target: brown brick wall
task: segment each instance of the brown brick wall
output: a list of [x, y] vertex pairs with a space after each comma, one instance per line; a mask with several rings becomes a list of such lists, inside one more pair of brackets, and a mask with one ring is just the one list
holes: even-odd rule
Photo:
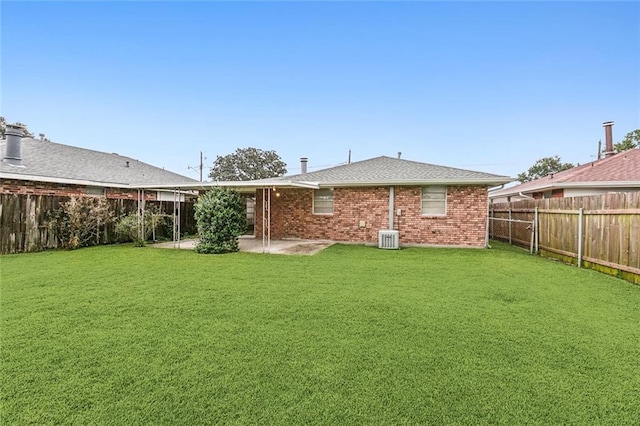
[[400, 230], [400, 243], [472, 246], [484, 246], [486, 237], [487, 205], [488, 196], [486, 187], [474, 186], [448, 186], [447, 191], [447, 215], [442, 217], [434, 216], [421, 216], [421, 187], [396, 187], [395, 192], [395, 209], [402, 208], [402, 213], [400, 217], [396, 217], [395, 228]]
[[[76, 197], [95, 196], [87, 192], [87, 186], [79, 185], [63, 184], [43, 182], [27, 181], [12, 179], [0, 179], [0, 194], [37, 195], [60, 196]], [[130, 190], [122, 188], [107, 188], [106, 193], [106, 198], [111, 199], [130, 199], [137, 200], [137, 190]], [[145, 200], [156, 200], [158, 194], [154, 191], [145, 191]]]
[[[313, 189], [281, 189], [272, 192], [271, 217], [271, 235], [273, 239], [289, 238], [328, 239], [339, 241], [377, 243], [378, 230], [388, 228], [389, 187], [334, 188], [334, 213], [330, 215], [314, 215], [312, 211]], [[443, 217], [429, 217], [421, 215], [421, 187], [395, 187], [394, 213], [398, 208], [402, 210], [401, 216], [394, 217], [394, 229], [400, 230], [400, 244], [422, 244], [476, 246], [484, 246], [485, 242], [487, 213], [487, 191], [485, 187], [475, 186], [466, 186], [462, 187], [450, 186], [447, 195], [447, 215]], [[262, 235], [262, 190], [258, 190], [256, 196], [256, 235]], [[362, 220], [365, 226], [360, 226]]]

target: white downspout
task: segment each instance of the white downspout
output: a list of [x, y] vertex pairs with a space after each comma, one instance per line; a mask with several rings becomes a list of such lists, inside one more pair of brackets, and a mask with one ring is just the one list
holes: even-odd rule
[[394, 227], [394, 187], [390, 185], [389, 190], [389, 225], [388, 229], [393, 231]]

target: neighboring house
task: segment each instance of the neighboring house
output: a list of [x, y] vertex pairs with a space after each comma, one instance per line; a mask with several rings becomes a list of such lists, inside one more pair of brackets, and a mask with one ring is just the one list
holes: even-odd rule
[[[260, 237], [267, 226], [271, 238], [327, 239], [346, 242], [377, 243], [379, 230], [398, 230], [400, 244], [415, 244], [484, 247], [487, 243], [488, 188], [513, 181], [510, 177], [429, 164], [382, 156], [322, 170], [306, 173], [306, 159], [302, 159], [303, 174], [241, 183], [247, 189], [253, 184], [256, 197], [255, 216], [255, 234]], [[233, 182], [224, 182], [221, 186], [233, 186]], [[268, 197], [259, 189], [267, 188]]]
[[640, 191], [640, 148], [635, 148], [616, 154], [611, 154], [605, 158], [585, 164], [560, 172], [550, 174], [542, 178], [511, 187], [493, 191], [488, 195], [493, 202], [502, 202], [515, 201], [527, 198], [541, 199], [546, 198], [556, 198], [595, 195], [612, 192]]
[[[43, 139], [21, 138], [22, 129], [12, 126], [7, 126], [6, 139], [0, 140], [0, 153], [3, 159], [0, 165], [0, 194], [24, 194], [62, 196], [102, 196], [112, 199], [138, 199], [138, 186], [151, 184], [178, 185], [198, 182], [192, 179], [121, 155], [101, 152], [52, 142]], [[174, 191], [145, 191], [145, 200], [174, 201]]]

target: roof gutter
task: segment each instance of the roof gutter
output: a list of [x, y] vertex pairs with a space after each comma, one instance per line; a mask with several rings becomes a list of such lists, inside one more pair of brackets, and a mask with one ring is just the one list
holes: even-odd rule
[[254, 190], [264, 188], [300, 188], [319, 189], [318, 183], [310, 182], [273, 181], [272, 182], [266, 181], [261, 182], [251, 181], [218, 181], [216, 182], [201, 182], [182, 184], [173, 184], [153, 185], [149, 184], [143, 185], [132, 185], [132, 187], [139, 189], [154, 189], [158, 190], [167, 189], [184, 189], [205, 190], [209, 188], [221, 187], [239, 190]]
[[118, 188], [132, 188], [132, 185], [112, 182], [104, 182], [72, 179], [31, 175], [19, 174], [0, 172], [0, 179], [5, 179], [20, 180], [40, 182], [64, 184], [76, 185], [105, 187]]
[[463, 180], [449, 179], [414, 180], [371, 181], [353, 181], [347, 182], [343, 181], [329, 182], [318, 182], [319, 187], [362, 187], [385, 186], [411, 186], [434, 185], [480, 185], [493, 186], [508, 183], [513, 181], [513, 178], [502, 178], [488, 179], [484, 178], [472, 180], [468, 179]]
[[521, 191], [503, 192], [506, 190], [501, 190], [494, 193], [489, 193], [490, 197], [509, 196], [522, 194], [523, 192], [530, 193], [562, 188], [640, 188], [640, 180], [638, 181], [613, 181], [575, 182], [561, 182], [538, 186]]

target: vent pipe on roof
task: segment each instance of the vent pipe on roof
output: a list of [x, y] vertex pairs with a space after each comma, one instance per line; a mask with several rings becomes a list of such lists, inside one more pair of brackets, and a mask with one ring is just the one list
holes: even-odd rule
[[614, 123], [613, 121], [603, 122], [603, 126], [605, 129], [605, 153], [604, 151], [605, 159], [615, 154], [613, 147], [612, 134], [612, 127]]
[[307, 168], [308, 158], [304, 157], [302, 157], [301, 159], [300, 157], [301, 170], [301, 174], [306, 174], [307, 172]]
[[401, 159], [402, 152], [398, 152], [397, 154], [397, 158], [400, 159]]
[[21, 139], [23, 135], [23, 127], [10, 124], [6, 126], [5, 136], [6, 134], [6, 149], [3, 162], [13, 166], [23, 167], [21, 155]]

